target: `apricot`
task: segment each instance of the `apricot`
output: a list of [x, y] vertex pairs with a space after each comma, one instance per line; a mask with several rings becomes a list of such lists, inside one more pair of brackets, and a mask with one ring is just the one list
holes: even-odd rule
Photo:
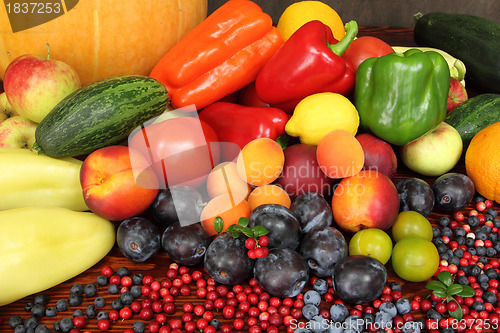
[[219, 164], [212, 170], [208, 176], [206, 185], [208, 194], [212, 198], [222, 194], [237, 194], [247, 198], [253, 188], [239, 177], [236, 166], [236, 162], [224, 162]]
[[290, 197], [284, 189], [277, 185], [269, 184], [257, 187], [251, 192], [247, 199], [251, 210], [252, 211], [257, 207], [264, 204], [278, 204], [286, 207], [287, 208], [291, 208], [291, 201]]
[[258, 186], [270, 184], [279, 177], [283, 169], [284, 163], [284, 154], [280, 145], [275, 141], [269, 138], [259, 138], [251, 141], [243, 147], [237, 158], [237, 171], [240, 177], [249, 184], [253, 186]]
[[211, 199], [203, 209], [200, 217], [202, 226], [204, 227], [211, 236], [217, 235], [217, 232], [214, 226], [215, 220], [218, 216], [223, 220], [223, 226], [221, 232], [226, 232], [230, 225], [237, 224], [241, 217], [248, 218], [250, 215], [250, 208], [248, 203], [243, 196], [236, 194], [233, 195], [226, 193], [217, 196]]
[[336, 179], [353, 176], [360, 172], [364, 166], [365, 156], [361, 144], [350, 132], [343, 130], [335, 130], [325, 135], [320, 141], [317, 147], [316, 156], [320, 168], [328, 177]]

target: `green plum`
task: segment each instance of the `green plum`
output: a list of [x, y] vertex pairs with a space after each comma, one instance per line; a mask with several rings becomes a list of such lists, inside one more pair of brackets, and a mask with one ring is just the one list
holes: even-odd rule
[[392, 235], [395, 242], [407, 237], [414, 236], [420, 237], [425, 239], [431, 241], [433, 237], [432, 227], [428, 219], [421, 214], [415, 211], [404, 211], [399, 213], [396, 221], [392, 227]]
[[392, 264], [394, 272], [401, 278], [410, 282], [421, 282], [426, 280], [433, 276], [439, 267], [439, 254], [435, 246], [432, 242], [420, 237], [410, 236], [411, 237], [406, 237], [397, 242], [393, 248], [392, 255]]
[[381, 229], [375, 228], [369, 228], [358, 231], [354, 234], [349, 243], [349, 255], [366, 255], [377, 259], [385, 265], [391, 257], [393, 243], [389, 235]]

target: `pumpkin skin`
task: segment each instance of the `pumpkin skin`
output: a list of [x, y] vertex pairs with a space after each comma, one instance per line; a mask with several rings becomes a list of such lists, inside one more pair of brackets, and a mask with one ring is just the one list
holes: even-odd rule
[[207, 0], [81, 0], [72, 8], [63, 15], [35, 27], [13, 33], [10, 25], [5, 6], [0, 6], [0, 69], [0, 80], [3, 80], [5, 70], [10, 62], [19, 56], [26, 54], [34, 54], [46, 57], [47, 52], [46, 42], [50, 47], [50, 58], [65, 61], [76, 69], [83, 85], [109, 77], [128, 74], [149, 75], [154, 66], [168, 50], [193, 28], [207, 17]]

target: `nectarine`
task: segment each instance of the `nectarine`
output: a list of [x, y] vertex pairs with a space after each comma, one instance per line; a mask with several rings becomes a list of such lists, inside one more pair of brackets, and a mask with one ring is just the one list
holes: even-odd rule
[[341, 229], [348, 232], [356, 232], [362, 229], [369, 228], [377, 228], [386, 230], [394, 224], [397, 218], [399, 211], [399, 199], [397, 189], [391, 180], [384, 174], [375, 170], [363, 170], [351, 177], [344, 178], [336, 188], [332, 198], [332, 208], [334, 220]]
[[86, 157], [81, 168], [80, 177], [85, 203], [94, 213], [109, 220], [116, 221], [136, 216], [146, 210], [154, 200], [158, 192], [158, 180], [156, 174], [150, 167], [147, 161], [140, 153], [125, 146], [116, 145], [98, 149]]

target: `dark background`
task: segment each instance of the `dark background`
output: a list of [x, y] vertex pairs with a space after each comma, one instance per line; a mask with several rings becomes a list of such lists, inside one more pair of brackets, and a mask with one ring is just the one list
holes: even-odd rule
[[[367, 26], [382, 26], [409, 27], [414, 26], [413, 15], [419, 12], [425, 13], [433, 11], [438, 11], [454, 13], [462, 13], [480, 16], [491, 20], [500, 24], [500, 0], [421, 0], [417, 1], [411, 0], [398, 1], [390, 0], [353, 0], [341, 1], [323, 0], [321, 1], [331, 6], [340, 16], [345, 24], [350, 20], [356, 20], [358, 25]], [[286, 7], [299, 0], [254, 0], [264, 11], [272, 17], [275, 24]], [[228, 0], [208, 0], [208, 13], [210, 14]]]

